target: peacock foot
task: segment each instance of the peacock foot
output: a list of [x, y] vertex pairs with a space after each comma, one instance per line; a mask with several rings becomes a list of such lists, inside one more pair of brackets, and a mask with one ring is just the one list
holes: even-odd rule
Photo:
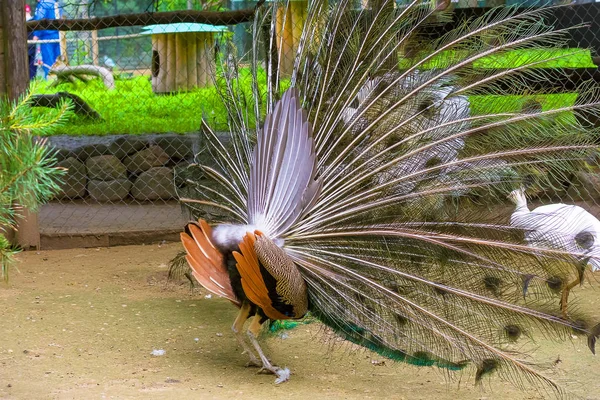
[[274, 384], [279, 384], [288, 381], [290, 377], [291, 372], [290, 372], [289, 368], [281, 368], [276, 366], [270, 365], [263, 365], [257, 373], [262, 374], [260, 373], [273, 374], [277, 376]]
[[245, 366], [248, 367], [261, 367], [262, 369], [262, 364], [256, 357], [252, 355], [250, 358], [250, 359], [246, 364]]

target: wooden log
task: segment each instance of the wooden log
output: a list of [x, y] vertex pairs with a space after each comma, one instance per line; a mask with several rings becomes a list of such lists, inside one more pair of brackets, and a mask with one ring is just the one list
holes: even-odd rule
[[175, 74], [175, 88], [177, 91], [184, 90], [188, 89], [187, 84], [187, 55], [185, 35], [184, 33], [175, 33], [175, 52], [174, 56], [175, 60], [175, 70], [171, 72]]
[[174, 32], [169, 34], [165, 34], [167, 43], [166, 56], [165, 86], [166, 92], [171, 92], [176, 90], [176, 83], [175, 79], [176, 73], [176, 41]]
[[153, 49], [153, 57], [157, 57], [153, 62], [152, 83], [153, 91], [156, 93], [163, 93], [167, 92], [167, 81], [166, 77], [167, 69], [167, 36], [163, 34], [152, 35]]
[[308, 6], [308, 1], [300, 0], [302, 1], [294, 1], [290, 3], [291, 8], [292, 22], [292, 32], [293, 42], [292, 53], [292, 57], [295, 58], [297, 51], [299, 47], [301, 38], [305, 23], [306, 13]]
[[196, 54], [198, 49], [197, 42], [197, 35], [193, 33], [186, 34], [187, 58], [187, 84], [189, 88], [194, 88], [199, 86], [198, 75], [198, 66], [196, 60]]
[[101, 78], [106, 88], [109, 90], [115, 89], [115, 81], [112, 72], [107, 69], [106, 68], [92, 65], [69, 66], [60, 64], [62, 65], [54, 66], [49, 72], [50, 74], [54, 74], [61, 79], [65, 79], [69, 76], [88, 75], [97, 76]]
[[212, 84], [211, 74], [215, 67], [214, 62], [214, 56], [213, 52], [214, 46], [214, 35], [210, 32], [199, 32], [197, 38], [197, 45], [198, 49], [197, 53], [198, 75], [198, 87], [204, 87], [211, 86]]
[[78, 96], [74, 94], [66, 92], [58, 92], [53, 94], [43, 94], [31, 96], [29, 104], [33, 107], [44, 107], [55, 108], [59, 106], [62, 100], [69, 99], [73, 105], [73, 112], [78, 115], [97, 120], [103, 120], [99, 113], [90, 106], [82, 99]]
[[292, 71], [293, 71], [294, 47], [293, 20], [292, 11], [292, 6], [293, 2], [288, 2], [286, 9], [286, 16], [284, 25], [283, 38], [283, 46], [282, 63], [283, 67], [281, 72], [286, 75], [291, 75]]

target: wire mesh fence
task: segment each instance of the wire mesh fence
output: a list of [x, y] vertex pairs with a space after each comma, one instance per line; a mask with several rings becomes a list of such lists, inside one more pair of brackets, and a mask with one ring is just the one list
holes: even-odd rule
[[[81, 233], [100, 233], [118, 230], [137, 232], [155, 229], [177, 230], [185, 220], [176, 201], [175, 188], [185, 186], [185, 181], [177, 180], [178, 172], [194, 161], [202, 147], [201, 120], [217, 131], [229, 129], [227, 111], [218, 94], [220, 76], [234, 74], [238, 85], [247, 93], [252, 92], [251, 53], [253, 42], [251, 17], [244, 23], [231, 24], [229, 18], [212, 24], [193, 22], [187, 17], [198, 11], [251, 11], [258, 3], [253, 1], [185, 0], [42, 0], [29, 4], [32, 18], [70, 20], [77, 22], [71, 30], [37, 30], [30, 33], [30, 62], [32, 86], [38, 113], [52, 112], [51, 108], [61, 97], [74, 96], [75, 114], [69, 123], [58, 130], [50, 142], [59, 149], [59, 165], [68, 169], [62, 192], [57, 195], [54, 201], [41, 210], [41, 232], [73, 235]], [[600, 49], [600, 3], [575, 0], [572, 7], [550, 12], [548, 21], [559, 28], [587, 23], [591, 28], [572, 31], [568, 48], [582, 49], [559, 67], [573, 69], [577, 79], [583, 69], [595, 70]], [[292, 69], [309, 1], [292, 1], [274, 13], [280, 74], [284, 76]], [[566, 2], [549, 0], [507, 1], [452, 0], [447, 7], [454, 10], [455, 21], [429, 33], [432, 38], [438, 37], [459, 21], [481, 14], [484, 8], [511, 5], [541, 7]], [[581, 169], [560, 183], [560, 190], [576, 200], [589, 195], [580, 195], [580, 188], [589, 194], [595, 190], [595, 175]], [[550, 96], [537, 96], [527, 101], [528, 107], [549, 107], [557, 99]], [[97, 23], [97, 29], [81, 30], [84, 24], [111, 16], [116, 18], [109, 28]], [[263, 70], [258, 85], [267, 86], [264, 49], [257, 53], [259, 67]], [[146, 24], [147, 13], [165, 13], [166, 19], [158, 23]], [[356, 10], [370, 8], [370, 2], [356, 0]], [[396, 8], [402, 8], [407, 2], [402, 0], [395, 3]]]

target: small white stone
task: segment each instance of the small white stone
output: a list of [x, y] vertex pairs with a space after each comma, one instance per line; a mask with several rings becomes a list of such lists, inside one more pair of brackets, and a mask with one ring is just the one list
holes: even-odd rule
[[156, 356], [162, 356], [166, 354], [166, 351], [162, 349], [154, 349], [151, 353], [151, 355]]

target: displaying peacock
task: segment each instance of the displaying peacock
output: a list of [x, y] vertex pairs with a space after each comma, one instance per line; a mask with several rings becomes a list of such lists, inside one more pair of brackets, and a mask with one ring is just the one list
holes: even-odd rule
[[[277, 382], [288, 380], [289, 372], [270, 363], [256, 339], [264, 321], [302, 318], [308, 311], [343, 338], [394, 360], [455, 370], [472, 367], [476, 381], [493, 372], [519, 386], [529, 384], [561, 395], [562, 387], [542, 374], [515, 349], [524, 349], [522, 342], [538, 337], [567, 338], [574, 332], [586, 335], [593, 352], [598, 327], [573, 310], [563, 317], [559, 304], [560, 291], [579, 271], [572, 251], [549, 246], [529, 247], [520, 228], [510, 225], [510, 216], [492, 212], [526, 177], [540, 186], [576, 168], [592, 147], [596, 130], [580, 123], [600, 114], [599, 92], [592, 84], [582, 84], [572, 104], [533, 109], [513, 93], [537, 94], [534, 83], [558, 77], [560, 72], [537, 67], [561, 57], [551, 50], [565, 45], [568, 29], [557, 30], [545, 24], [545, 9], [496, 9], [464, 23], [434, 40], [426, 32], [447, 21], [450, 15], [418, 0], [401, 6], [383, 0], [361, 9], [353, 1], [310, 1], [290, 76], [280, 70], [283, 44], [277, 10], [288, 5], [276, 2], [258, 9], [253, 28], [252, 94], [226, 73], [216, 73], [216, 83], [229, 114], [230, 131], [226, 138], [203, 126], [212, 165], [192, 165], [187, 173], [187, 184], [179, 196], [198, 221], [189, 224], [181, 237], [194, 276], [204, 288], [227, 299], [240, 309], [232, 329], [253, 364], [277, 375]], [[505, 57], [519, 55], [518, 66], [506, 68]], [[252, 317], [245, 335], [244, 322]], [[258, 59], [266, 54], [264, 66]]]

